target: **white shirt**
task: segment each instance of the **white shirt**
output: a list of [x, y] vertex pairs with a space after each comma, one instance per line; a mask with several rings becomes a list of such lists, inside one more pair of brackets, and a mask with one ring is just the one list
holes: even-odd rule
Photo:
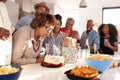
[[2, 2], [0, 2], [0, 27], [3, 27], [11, 31], [12, 30], [11, 25], [12, 27], [12, 24], [9, 18], [7, 10], [5, 4]]
[[9, 41], [7, 40], [0, 40], [0, 65], [9, 65], [11, 62], [11, 45]]
[[[13, 32], [12, 27], [11, 25], [13, 24], [11, 22], [9, 18], [8, 13], [5, 4], [3, 2], [0, 2], [0, 27], [6, 28], [5, 29], [8, 29], [11, 32], [10, 36], [8, 40], [7, 43], [5, 43], [6, 41], [2, 41], [2, 43], [0, 43], [0, 46], [1, 48], [0, 48], [0, 55], [2, 55], [2, 56], [0, 56], [1, 58], [0, 58], [1, 64], [7, 64], [8, 65], [8, 64], [11, 64], [11, 49], [12, 49], [12, 32]], [[7, 48], [8, 52], [2, 50], [5, 50], [6, 48], [4, 47], [4, 49], [2, 49], [3, 48], [3, 46], [9, 46], [8, 49]], [[2, 62], [2, 61], [4, 61], [4, 60], [2, 60], [6, 55], [8, 56], [5, 58], [6, 59], [5, 62]], [[3, 51], [3, 53], [1, 53], [1, 50]], [[2, 56], [4, 56], [3, 58]], [[10, 43], [8, 44], [8, 43]], [[9, 55], [8, 55], [9, 54]], [[2, 60], [2, 61], [1, 61]], [[7, 62], [8, 61], [8, 62]]]

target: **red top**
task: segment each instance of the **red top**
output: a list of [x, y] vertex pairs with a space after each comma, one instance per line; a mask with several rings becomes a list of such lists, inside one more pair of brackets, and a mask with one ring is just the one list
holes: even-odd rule
[[69, 35], [67, 36], [71, 35], [74, 30], [71, 29], [69, 32], [69, 33], [70, 34], [66, 33], [66, 29], [65, 28], [61, 28], [60, 31], [65, 33]]

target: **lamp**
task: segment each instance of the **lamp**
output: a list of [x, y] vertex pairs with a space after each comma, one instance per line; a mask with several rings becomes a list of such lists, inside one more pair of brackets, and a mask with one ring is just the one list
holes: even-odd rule
[[81, 0], [80, 5], [79, 3], [79, 8], [86, 8], [87, 6], [87, 4], [85, 0]]

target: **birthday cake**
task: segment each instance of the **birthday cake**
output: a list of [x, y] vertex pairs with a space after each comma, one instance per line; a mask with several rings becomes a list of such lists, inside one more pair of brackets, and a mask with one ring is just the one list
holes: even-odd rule
[[49, 55], [46, 55], [43, 63], [41, 64], [47, 67], [59, 67], [64, 65], [64, 57], [62, 56]]

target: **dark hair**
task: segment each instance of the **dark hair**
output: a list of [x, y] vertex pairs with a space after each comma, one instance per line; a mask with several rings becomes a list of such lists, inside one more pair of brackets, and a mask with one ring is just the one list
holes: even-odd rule
[[109, 27], [109, 34], [112, 36], [118, 37], [118, 32], [115, 26], [116, 25], [111, 24], [101, 24], [98, 29], [99, 34], [101, 35], [99, 36], [104, 36], [104, 33], [102, 31], [103, 27], [106, 25]]
[[103, 27], [107, 24], [101, 24], [98, 29], [98, 31], [100, 36], [104, 36], [104, 33], [102, 31]]
[[4, 40], [8, 38], [10, 35], [10, 34], [9, 30], [8, 30], [4, 28], [0, 27], [0, 39]]
[[111, 24], [107, 24], [109, 27], [109, 34], [113, 36], [118, 37], [118, 32], [115, 26], [116, 25]]
[[56, 14], [55, 17], [58, 21], [59, 19], [61, 26], [62, 24], [62, 16], [60, 14]]
[[53, 24], [54, 25], [56, 21], [55, 17], [53, 15], [46, 13], [41, 13], [36, 16], [35, 17], [30, 24], [30, 26], [34, 29], [36, 29], [38, 27], [44, 26], [47, 21], [51, 24]]

